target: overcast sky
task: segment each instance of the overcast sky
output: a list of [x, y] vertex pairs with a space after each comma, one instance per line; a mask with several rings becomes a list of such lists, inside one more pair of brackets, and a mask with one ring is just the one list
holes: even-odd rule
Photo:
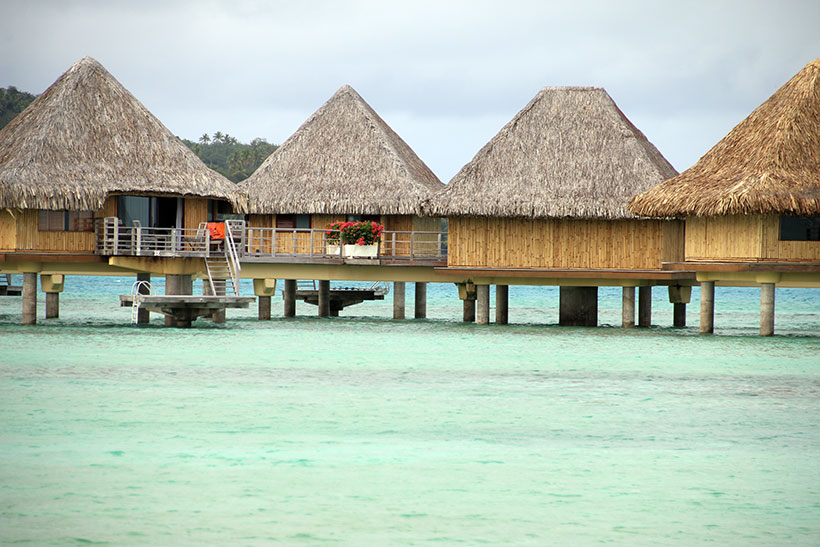
[[160, 1], [0, 0], [0, 84], [39, 94], [75, 62], [86, 55], [96, 58], [177, 136], [195, 139], [204, 132], [224, 131], [246, 142], [257, 136], [279, 144], [285, 140], [343, 84], [351, 84], [445, 183], [545, 85], [603, 85], [624, 113], [651, 140], [678, 170], [685, 170], [741, 120], [811, 60], [820, 57], [820, 2], [816, 0], [659, 2], [571, 0], [559, 2], [502, 0], [488, 1], [358, 1], [164, 0]]

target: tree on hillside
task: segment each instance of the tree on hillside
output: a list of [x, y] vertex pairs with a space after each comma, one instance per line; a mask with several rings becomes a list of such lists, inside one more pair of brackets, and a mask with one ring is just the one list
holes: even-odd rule
[[236, 138], [217, 130], [211, 137], [205, 132], [196, 142], [186, 139], [181, 139], [208, 167], [218, 172], [230, 180], [238, 182], [250, 176], [256, 169], [277, 147], [262, 138], [254, 138], [250, 144], [240, 143]]
[[25, 109], [37, 97], [30, 93], [19, 91], [14, 85], [7, 88], [0, 88], [0, 129], [9, 123], [14, 117]]
[[232, 176], [239, 180], [243, 180], [251, 175], [272, 152], [276, 150], [277, 146], [269, 143], [265, 139], [259, 138], [254, 138], [249, 145], [235, 151], [228, 159], [228, 165], [232, 171]]

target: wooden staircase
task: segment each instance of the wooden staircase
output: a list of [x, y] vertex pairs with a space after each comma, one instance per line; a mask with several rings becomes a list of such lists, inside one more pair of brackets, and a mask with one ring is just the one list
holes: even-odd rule
[[224, 254], [214, 254], [205, 258], [205, 263], [211, 289], [211, 294], [222, 296], [238, 296], [238, 287], [228, 257]]

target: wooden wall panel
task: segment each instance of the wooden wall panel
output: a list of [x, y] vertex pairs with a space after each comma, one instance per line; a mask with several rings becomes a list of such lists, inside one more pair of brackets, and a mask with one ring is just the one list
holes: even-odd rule
[[274, 215], [264, 215], [252, 214], [247, 216], [247, 224], [249, 227], [260, 228], [269, 228], [274, 227], [274, 223], [275, 219]]
[[0, 209], [0, 252], [10, 252], [15, 250], [17, 245], [17, 228], [16, 226], [17, 218], [22, 215], [22, 211], [18, 210]]
[[768, 215], [761, 218], [762, 234], [761, 256], [763, 261], [790, 262], [806, 262], [815, 263], [820, 262], [820, 241], [780, 241], [779, 237], [780, 225], [780, 218], [776, 215]]
[[449, 222], [449, 265], [500, 268], [608, 269], [660, 269], [665, 258], [682, 256], [682, 233], [679, 221], [641, 220], [624, 220], [526, 219], [459, 217], [450, 217]]
[[708, 217], [687, 217], [685, 233], [685, 256], [687, 261], [752, 261], [759, 260], [761, 256], [762, 232], [762, 216], [738, 216]]
[[201, 222], [207, 222], [208, 218], [208, 204], [209, 200], [205, 198], [189, 198], [184, 198], [184, 223], [183, 228], [191, 230], [197, 230]]
[[662, 262], [680, 262], [684, 261], [684, 221], [680, 220], [672, 220], [663, 222], [663, 231], [664, 245], [662, 251]]
[[102, 208], [94, 213], [94, 217], [96, 218], [117, 217], [117, 196], [113, 196], [109, 195], [105, 201]]
[[39, 210], [23, 210], [17, 217], [17, 235], [16, 250], [21, 251], [31, 251], [52, 253], [85, 254], [93, 254], [95, 245], [94, 232], [39, 231]]

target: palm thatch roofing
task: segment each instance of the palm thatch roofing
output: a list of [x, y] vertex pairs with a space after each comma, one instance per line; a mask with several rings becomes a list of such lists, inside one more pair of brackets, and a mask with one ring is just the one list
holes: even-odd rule
[[246, 203], [234, 184], [208, 168], [98, 62], [86, 56], [76, 63], [28, 107], [0, 131], [0, 208], [90, 210], [100, 210], [108, 194], [165, 195], [206, 197], [230, 201], [236, 210], [244, 212]]
[[445, 187], [412, 150], [376, 113], [352, 87], [344, 85], [322, 106], [248, 178], [240, 184], [247, 194], [250, 213], [263, 214], [419, 214], [421, 201]]
[[425, 206], [428, 213], [438, 215], [543, 218], [596, 218], [611, 219], [634, 218], [626, 208], [629, 198], [678, 173], [635, 126], [622, 113], [604, 89], [596, 87], [546, 87], [484, 146], [471, 161], [460, 170], [441, 193], [433, 197]]
[[637, 214], [649, 216], [705, 216], [767, 214], [820, 215], [820, 58], [806, 66], [735, 127], [691, 168], [634, 198], [629, 208]]

